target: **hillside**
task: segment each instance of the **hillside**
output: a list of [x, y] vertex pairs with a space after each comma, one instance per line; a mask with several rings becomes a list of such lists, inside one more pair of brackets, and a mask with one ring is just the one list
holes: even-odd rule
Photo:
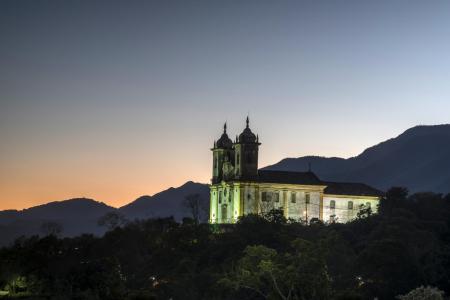
[[405, 186], [413, 192], [422, 191], [430, 191], [446, 193], [450, 192], [450, 125], [423, 126], [417, 126], [407, 130], [397, 137], [388, 140], [367, 149], [358, 156], [347, 159], [310, 156], [283, 159], [278, 163], [264, 168], [269, 170], [302, 171], [307, 169], [310, 162], [314, 171], [322, 180], [341, 181], [352, 181], [363, 182], [379, 189], [385, 190], [392, 186]]
[[3, 245], [22, 235], [29, 236], [29, 235], [42, 234], [42, 225], [49, 222], [58, 223], [61, 227], [61, 233], [65, 236], [75, 236], [84, 233], [90, 233], [101, 234], [105, 230], [96, 225], [98, 218], [107, 213], [116, 209], [103, 203], [91, 199], [81, 198], [72, 199], [52, 202], [19, 211], [15, 210], [9, 210], [0, 212], [0, 234], [2, 237], [0, 245]]
[[[430, 191], [446, 193], [450, 193], [450, 125], [437, 125], [435, 126], [419, 126], [409, 129], [397, 137], [388, 140], [367, 149], [358, 156], [347, 159], [334, 157], [330, 158], [311, 156], [295, 158], [287, 158], [274, 165], [263, 168], [270, 170], [299, 171], [307, 170], [310, 162], [314, 171], [323, 181], [339, 181], [362, 182], [382, 190], [385, 190], [392, 186], [406, 186], [413, 192], [422, 191]], [[189, 181], [178, 188], [171, 188], [151, 196], [143, 196], [128, 204], [118, 209], [97, 201], [83, 198], [54, 202], [19, 211], [13, 210], [0, 211], [0, 245], [4, 245], [21, 235], [42, 234], [41, 227], [44, 222], [54, 222], [62, 224], [62, 236], [72, 236], [84, 233], [102, 234], [105, 229], [97, 225], [98, 219], [109, 211], [117, 211], [130, 220], [173, 216], [178, 221], [190, 214], [189, 210], [183, 206], [183, 201], [188, 194], [199, 194], [201, 198], [201, 205], [206, 209], [203, 213], [203, 221], [207, 218], [209, 195], [208, 185]]]
[[[142, 219], [173, 216], [177, 221], [181, 221], [183, 217], [189, 216], [190, 214], [189, 210], [182, 204], [187, 195], [196, 194], [200, 194], [201, 204], [204, 208], [209, 210], [208, 206], [209, 200], [209, 190], [208, 185], [190, 181], [177, 188], [169, 188], [169, 189], [151, 196], [143, 196], [128, 204], [120, 208], [119, 211], [129, 219]], [[203, 219], [205, 220], [205, 214], [203, 214]]]
[[[189, 210], [183, 206], [183, 201], [187, 195], [198, 193], [200, 194], [202, 206], [206, 208], [209, 200], [209, 190], [206, 184], [195, 183], [190, 181], [179, 187], [166, 190], [151, 196], [143, 196], [128, 204], [118, 209], [96, 201], [91, 199], [81, 198], [52, 202], [19, 211], [17, 210], [10, 210], [0, 211], [0, 246], [9, 244], [16, 238], [23, 235], [27, 236], [43, 234], [42, 226], [44, 223], [53, 222], [61, 225], [61, 236], [75, 236], [84, 233], [90, 233], [98, 235], [103, 234], [106, 228], [98, 226], [98, 220], [107, 213], [112, 211], [116, 211], [123, 214], [128, 220], [164, 217], [174, 216], [176, 220], [181, 221], [183, 217], [190, 216]], [[207, 220], [206, 211], [202, 216], [203, 220]]]

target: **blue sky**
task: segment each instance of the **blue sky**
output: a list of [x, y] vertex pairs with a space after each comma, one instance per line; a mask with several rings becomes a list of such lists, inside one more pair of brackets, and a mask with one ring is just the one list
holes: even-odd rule
[[352, 157], [366, 148], [394, 136], [415, 125], [448, 123], [450, 114], [450, 1], [183, 1], [0, 1], [0, 190], [0, 208], [22, 208], [49, 201], [81, 196], [92, 197], [116, 206], [122, 205], [143, 194], [151, 194], [189, 180], [208, 182], [210, 178], [212, 141], [220, 136], [223, 121], [228, 121], [231, 136], [241, 132], [245, 125], [245, 117], [249, 113], [252, 129], [259, 134], [261, 141], [260, 165], [272, 164], [286, 157], [309, 155]]

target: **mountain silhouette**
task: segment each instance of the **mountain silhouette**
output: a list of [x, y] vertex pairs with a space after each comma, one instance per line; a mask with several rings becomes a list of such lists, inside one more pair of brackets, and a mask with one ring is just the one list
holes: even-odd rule
[[[436, 125], [434, 126], [417, 126], [407, 130], [397, 137], [388, 140], [367, 149], [358, 156], [346, 159], [334, 157], [329, 158], [314, 156], [282, 159], [279, 163], [263, 168], [269, 170], [294, 171], [306, 171], [310, 163], [314, 172], [322, 181], [351, 182], [363, 182], [384, 191], [392, 186], [405, 186], [412, 192], [427, 191], [450, 193], [450, 125]], [[190, 181], [177, 188], [171, 188], [151, 196], [143, 196], [128, 204], [117, 209], [100, 202], [91, 199], [81, 198], [52, 202], [20, 211], [14, 210], [0, 211], [0, 245], [8, 244], [21, 235], [31, 235], [42, 234], [42, 225], [46, 222], [60, 223], [63, 236], [73, 236], [85, 233], [102, 234], [106, 229], [97, 225], [99, 218], [112, 211], [122, 214], [130, 220], [173, 216], [177, 221], [181, 221], [183, 217], [190, 216], [190, 212], [183, 204], [185, 197], [192, 194], [200, 194], [200, 205], [208, 209], [209, 197], [209, 189], [207, 184], [195, 183]], [[203, 211], [203, 220], [207, 220], [207, 211]]]
[[62, 235], [67, 236], [75, 236], [84, 233], [89, 233], [100, 234], [104, 232], [103, 228], [97, 226], [97, 221], [99, 217], [116, 209], [101, 202], [85, 198], [76, 198], [72, 199], [52, 202], [19, 211], [13, 210], [0, 211], [0, 236], [3, 236], [0, 240], [0, 245], [4, 245], [10, 242], [19, 236], [42, 235], [42, 227], [44, 223], [52, 222], [60, 225]]
[[[189, 211], [183, 204], [185, 197], [192, 194], [200, 194], [200, 206], [208, 208], [209, 198], [209, 190], [208, 185], [189, 181], [183, 185], [177, 188], [171, 188], [151, 196], [142, 196], [129, 204], [117, 209], [92, 199], [79, 198], [53, 202], [18, 211], [19, 210], [8, 210], [0, 211], [0, 246], [9, 244], [20, 236], [45, 235], [42, 228], [45, 223], [55, 223], [61, 225], [61, 236], [74, 236], [86, 233], [101, 235], [107, 229], [98, 225], [98, 221], [101, 217], [110, 212], [115, 212], [123, 214], [128, 220], [164, 217], [168, 217], [173, 216], [177, 221], [181, 221], [183, 217], [187, 217], [191, 215]], [[203, 221], [207, 220], [207, 212], [203, 211]]]
[[[190, 181], [177, 188], [169, 188], [169, 189], [151, 196], [143, 196], [128, 204], [120, 208], [119, 211], [129, 219], [142, 219], [173, 216], [177, 221], [181, 221], [183, 217], [190, 216], [190, 211], [182, 204], [186, 196], [194, 194], [199, 194], [200, 198], [200, 205], [208, 210], [209, 196], [209, 189], [208, 185]], [[203, 220], [205, 218], [206, 213], [203, 213]]]
[[270, 170], [297, 171], [303, 171], [308, 169], [308, 165], [311, 164], [313, 172], [323, 180], [338, 181], [363, 182], [379, 189], [385, 190], [392, 186], [400, 186], [407, 187], [411, 192], [428, 191], [450, 193], [450, 125], [445, 125], [423, 126], [417, 126], [409, 129], [395, 138], [390, 139], [367, 149], [358, 156], [346, 159], [334, 157], [329, 158], [314, 156], [308, 156], [296, 158], [286, 158], [276, 164], [263, 168]]

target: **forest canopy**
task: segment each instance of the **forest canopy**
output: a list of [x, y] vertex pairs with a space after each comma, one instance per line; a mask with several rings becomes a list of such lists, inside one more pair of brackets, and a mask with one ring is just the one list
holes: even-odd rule
[[0, 249], [0, 298], [19, 297], [26, 299], [280, 299], [394, 299], [398, 296], [402, 299], [421, 293], [433, 293], [439, 297], [450, 294], [450, 196], [432, 193], [421, 193], [410, 195], [405, 188], [391, 188], [381, 200], [378, 214], [364, 213], [348, 224], [324, 224], [317, 219], [305, 224], [285, 219], [282, 211], [274, 210], [264, 215], [246, 215], [233, 225], [202, 224], [193, 219], [186, 219], [180, 224], [171, 218], [129, 222], [113, 227], [102, 237], [84, 235], [72, 238], [60, 238], [52, 231], [44, 237], [35, 236], [17, 239], [13, 245]]

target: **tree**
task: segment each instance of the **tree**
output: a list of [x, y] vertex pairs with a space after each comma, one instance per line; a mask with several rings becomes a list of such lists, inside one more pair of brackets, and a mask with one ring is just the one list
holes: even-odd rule
[[186, 196], [183, 202], [183, 206], [188, 209], [191, 216], [194, 220], [196, 224], [198, 224], [206, 218], [204, 217], [208, 215], [207, 214], [208, 209], [207, 204], [202, 198], [200, 194], [196, 193], [195, 194], [191, 194]]
[[106, 226], [107, 230], [112, 230], [116, 228], [124, 225], [127, 224], [128, 220], [121, 214], [115, 211], [112, 211], [107, 213], [98, 220], [98, 225], [101, 226]]
[[362, 205], [361, 204], [360, 209], [357, 214], [357, 219], [360, 219], [370, 217], [372, 214], [372, 210], [370, 206]]
[[326, 268], [324, 254], [321, 245], [300, 239], [296, 239], [290, 244], [294, 252], [279, 253], [275, 250], [262, 245], [251, 246], [247, 246], [244, 251], [244, 255], [238, 262], [236, 267], [227, 278], [220, 280], [220, 283], [233, 288], [235, 290], [247, 290], [264, 299], [280, 299], [284, 300], [297, 299], [329, 299], [330, 295], [330, 280]]
[[444, 292], [438, 289], [438, 288], [427, 286], [428, 287], [421, 286], [409, 292], [408, 294], [404, 295], [400, 295], [396, 297], [397, 299], [404, 300], [443, 300]]
[[408, 191], [406, 188], [400, 187], [391, 187], [387, 192], [385, 196], [386, 197], [381, 197], [379, 210], [380, 214], [386, 215], [390, 216], [395, 209], [403, 207], [406, 204], [408, 195]]
[[269, 211], [262, 213], [262, 217], [271, 223], [281, 224], [285, 224], [287, 223], [287, 219], [285, 218], [284, 213], [282, 209], [273, 209]]
[[55, 221], [47, 221], [43, 223], [42, 222], [40, 229], [42, 233], [46, 236], [52, 235], [57, 236], [58, 236], [62, 233], [63, 229], [63, 226], [59, 223]]

